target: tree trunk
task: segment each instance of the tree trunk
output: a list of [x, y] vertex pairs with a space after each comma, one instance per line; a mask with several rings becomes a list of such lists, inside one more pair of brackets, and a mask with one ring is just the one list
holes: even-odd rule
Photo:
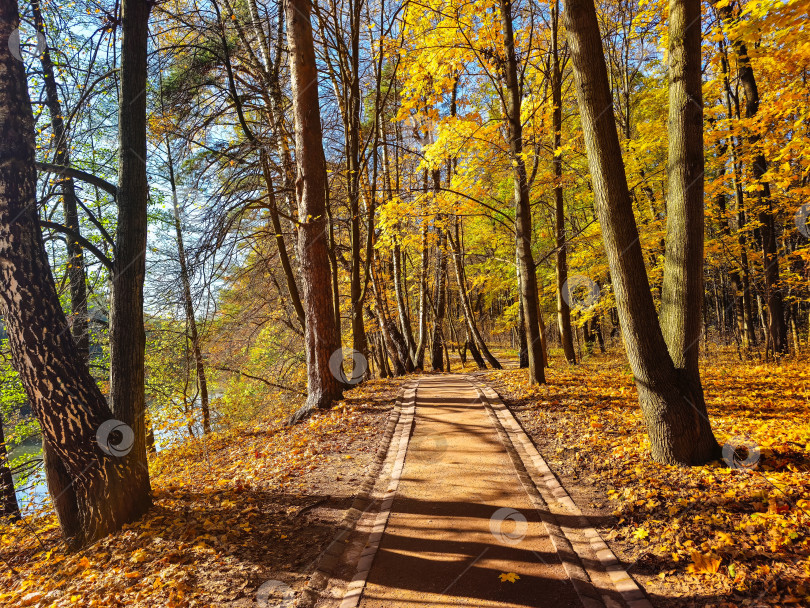
[[394, 246], [392, 254], [393, 258], [393, 267], [392, 269], [398, 314], [403, 335], [406, 342], [411, 359], [415, 358], [416, 350], [409, 316], [405, 290], [402, 283], [402, 277], [404, 273], [403, 263], [403, 257], [398, 240]]
[[[775, 355], [785, 353], [788, 347], [783, 298], [780, 282], [779, 256], [776, 238], [776, 228], [769, 183], [762, 179], [768, 169], [768, 162], [761, 151], [756, 151], [751, 167], [753, 180], [761, 184], [758, 194], [760, 210], [758, 214], [762, 247], [767, 305], [767, 330]], [[757, 113], [760, 103], [758, 87], [745, 42], [731, 33], [729, 37], [737, 57], [738, 77], [746, 97], [745, 112], [746, 118], [752, 119]], [[716, 8], [721, 19], [732, 26], [736, 20], [733, 6], [729, 3], [721, 7], [716, 3]], [[754, 129], [747, 138], [752, 150], [758, 150], [758, 144], [761, 138], [760, 134]]]
[[[68, 254], [68, 277], [70, 288], [71, 314], [71, 331], [80, 354], [85, 360], [89, 360], [89, 342], [86, 277], [82, 248], [76, 239], [66, 234]], [[55, 146], [54, 164], [64, 167], [70, 167], [69, 148], [55, 74], [54, 65], [47, 44], [40, 57], [42, 67], [47, 104], [49, 111]], [[61, 184], [65, 226], [80, 235], [77, 200], [74, 181], [70, 176], [61, 176]], [[32, 6], [35, 28], [42, 37], [46, 38], [45, 26], [41, 11], [40, 0], [33, 0]]]
[[521, 112], [521, 95], [516, 54], [514, 44], [511, 0], [499, 0], [500, 11], [504, 38], [503, 42], [505, 55], [504, 68], [506, 84], [506, 114], [511, 156], [514, 169], [514, 194], [516, 210], [516, 248], [521, 272], [520, 293], [524, 310], [529, 362], [529, 379], [532, 384], [545, 383], [541, 337], [539, 326], [538, 294], [534, 260], [531, 248], [532, 230], [529, 188], [525, 164], [523, 157], [523, 146]]
[[3, 422], [0, 416], [0, 518], [7, 518], [14, 522], [20, 520], [20, 511], [16, 496], [12, 473], [9, 467], [8, 453], [4, 435]]
[[427, 226], [423, 220], [421, 234], [421, 258], [419, 281], [419, 303], [418, 320], [419, 332], [414, 363], [415, 369], [420, 370], [424, 369], [424, 358], [427, 336], [427, 279], [429, 256], [427, 238]]
[[[670, 6], [670, 72], [671, 134], [669, 171], [675, 192], [668, 206], [668, 222], [674, 222], [667, 235], [681, 233], [686, 241], [680, 244], [668, 244], [667, 272], [681, 279], [678, 285], [670, 275], [664, 281], [674, 301], [664, 313], [677, 328], [667, 328], [668, 344], [659, 324], [651, 292], [627, 183], [611, 100], [601, 38], [593, 0], [565, 0], [565, 25], [572, 57], [579, 105], [593, 185], [596, 209], [602, 232], [624, 340], [650, 439], [652, 456], [657, 462], [686, 465], [701, 464], [719, 455], [719, 447], [711, 431], [699, 379], [694, 376], [693, 365], [700, 329], [700, 279], [691, 275], [702, 275], [702, 223], [696, 216], [702, 213], [702, 200], [698, 210], [694, 209], [695, 190], [702, 191], [702, 184], [692, 190], [687, 177], [703, 163], [693, 155], [695, 146], [702, 144], [702, 134], [697, 144], [681, 141], [682, 137], [700, 129], [694, 122], [702, 113], [700, 85], [700, 0], [672, 0]], [[669, 256], [679, 251], [683, 254], [679, 261]]]
[[306, 404], [291, 418], [291, 422], [298, 421], [318, 408], [327, 408], [342, 395], [342, 387], [337, 378], [330, 372], [329, 361], [337, 346], [337, 341], [332, 293], [331, 274], [327, 242], [327, 226], [325, 202], [326, 166], [322, 143], [322, 133], [317, 82], [317, 70], [310, 18], [310, 4], [308, 0], [285, 0], [285, 7], [291, 76], [292, 108], [295, 119], [295, 131], [297, 174], [295, 185], [298, 202], [298, 244], [306, 320], [305, 342], [307, 362], [308, 396]]
[[150, 491], [146, 454], [144, 364], [145, 358], [145, 334], [143, 314], [143, 291], [147, 242], [147, 202], [148, 198], [146, 128], [146, 102], [148, 25], [151, 3], [147, 0], [124, 0], [122, 7], [122, 23], [119, 116], [119, 164], [118, 179], [116, 249], [113, 270], [109, 333], [110, 347], [110, 403], [116, 418], [130, 426], [134, 434], [132, 456], [137, 464], [135, 477], [129, 482], [134, 495], [144, 500], [143, 511], [149, 506], [148, 496]]
[[[141, 516], [149, 506], [148, 477], [130, 443], [129, 429], [121, 425], [124, 434], [113, 437], [109, 427], [112, 414], [69, 333], [67, 320], [61, 307], [48, 263], [36, 212], [36, 185], [34, 124], [23, 64], [12, 55], [7, 44], [1, 44], [0, 50], [0, 228], [0, 310], [7, 327], [13, 363], [42, 428], [44, 439], [51, 447], [72, 481], [70, 488], [74, 495], [64, 511], [58, 496], [54, 503], [67, 543], [75, 548], [102, 537]], [[20, 24], [16, 1], [0, 0], [0, 39], [6, 40]]]
[[[462, 262], [462, 256], [458, 218], [456, 218], [455, 227], [456, 233], [455, 240], [451, 235], [449, 240], [452, 248], [454, 267], [459, 293], [459, 299], [468, 331], [477, 347], [476, 352], [483, 354], [490, 366], [495, 369], [503, 369], [498, 360], [492, 354], [485, 343], [475, 322], [475, 318], [471, 307], [467, 290], [466, 276], [464, 270], [464, 266]], [[480, 369], [485, 369], [485, 366]]]
[[172, 197], [174, 220], [183, 293], [183, 304], [195, 363], [198, 389], [200, 396], [203, 432], [207, 434], [211, 432], [210, 421], [209, 396], [203, 356], [196, 321], [191, 291], [190, 281], [183, 239], [179, 203], [177, 193], [173, 162], [170, 143], [167, 137], [167, 152], [169, 179], [172, 192]]
[[573, 343], [569, 304], [564, 292], [568, 288], [566, 284], [568, 277], [567, 252], [565, 225], [565, 211], [562, 182], [562, 161], [561, 140], [562, 118], [562, 75], [560, 66], [558, 46], [559, 0], [555, 0], [554, 9], [552, 16], [552, 80], [551, 84], [553, 107], [553, 155], [555, 211], [556, 262], [557, 298], [557, 314], [562, 346], [565, 358], [571, 364], [577, 364]]
[[434, 371], [444, 371], [444, 341], [443, 330], [446, 305], [446, 268], [447, 264], [446, 251], [447, 236], [445, 230], [439, 226], [439, 238], [436, 251], [435, 286], [434, 296], [435, 300], [434, 313], [434, 321], [431, 350], [431, 366]]

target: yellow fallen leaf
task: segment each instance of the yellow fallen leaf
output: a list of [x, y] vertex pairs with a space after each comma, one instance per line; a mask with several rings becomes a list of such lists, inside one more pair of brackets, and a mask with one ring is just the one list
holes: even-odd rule
[[721, 558], [717, 557], [712, 554], [704, 555], [696, 551], [691, 553], [692, 563], [687, 567], [687, 571], [691, 573], [714, 573], [718, 572], [721, 561]]
[[130, 561], [137, 563], [141, 563], [146, 561], [150, 558], [147, 553], [144, 549], [138, 549], [133, 552], [131, 556]]
[[511, 582], [513, 583], [520, 578], [519, 575], [513, 572], [507, 573], [502, 573], [498, 576], [501, 582]]

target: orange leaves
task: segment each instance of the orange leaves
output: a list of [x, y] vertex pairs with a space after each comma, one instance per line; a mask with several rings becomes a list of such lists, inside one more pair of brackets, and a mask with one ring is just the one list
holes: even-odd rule
[[701, 554], [700, 552], [694, 551], [691, 555], [692, 563], [688, 565], [687, 570], [688, 572], [698, 574], [712, 574], [718, 572], [722, 560], [718, 557], [712, 554], [706, 555]]
[[783, 361], [781, 365], [747, 365], [736, 360], [736, 353], [713, 350], [710, 362], [703, 365], [703, 380], [712, 426], [721, 445], [731, 437], [747, 437], [761, 448], [760, 458], [752, 470], [731, 469], [721, 462], [689, 468], [663, 466], [650, 461], [645, 444], [647, 430], [639, 415], [636, 392], [625, 374], [626, 363], [621, 357], [595, 355], [573, 368], [554, 358], [545, 387], [529, 387], [524, 372], [512, 370], [491, 374], [504, 397], [520, 401], [521, 407], [515, 412], [530, 432], [553, 470], [567, 483], [584, 485], [588, 491], [606, 495], [605, 517], [613, 513], [616, 523], [606, 537], [629, 555], [646, 560], [644, 571], [652, 576], [643, 579], [648, 591], [672, 598], [675, 588], [690, 597], [723, 595], [733, 588], [737, 605], [754, 604], [765, 590], [774, 603], [789, 604], [797, 597], [804, 599], [810, 578], [810, 499], [810, 445], [810, 429], [806, 423], [810, 390], [805, 361]]

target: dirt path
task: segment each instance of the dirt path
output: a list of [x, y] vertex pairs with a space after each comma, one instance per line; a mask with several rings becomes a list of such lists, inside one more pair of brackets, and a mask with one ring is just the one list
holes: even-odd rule
[[[396, 497], [360, 601], [362, 608], [402, 606], [550, 607], [559, 608], [583, 606], [562, 564], [542, 522], [543, 513], [537, 509], [523, 487], [507, 451], [476, 389], [462, 376], [435, 376], [422, 378], [417, 391], [415, 424]], [[500, 574], [516, 573], [515, 582], [501, 581]]]

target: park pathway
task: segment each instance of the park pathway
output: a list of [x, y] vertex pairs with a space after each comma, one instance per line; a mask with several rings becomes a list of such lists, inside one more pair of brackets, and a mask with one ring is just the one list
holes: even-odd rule
[[604, 606], [601, 595], [593, 590], [587, 576], [575, 586], [563, 561], [559, 538], [553, 543], [549, 531], [559, 530], [552, 518], [524, 488], [527, 478], [514, 463], [515, 450], [504, 436], [503, 427], [483, 396], [467, 377], [458, 375], [422, 376], [416, 391], [414, 424], [396, 491], [386, 523], [380, 539], [366, 546], [364, 571], [341, 605], [367, 608], [469, 606], [480, 607], [544, 607], [555, 608]]

